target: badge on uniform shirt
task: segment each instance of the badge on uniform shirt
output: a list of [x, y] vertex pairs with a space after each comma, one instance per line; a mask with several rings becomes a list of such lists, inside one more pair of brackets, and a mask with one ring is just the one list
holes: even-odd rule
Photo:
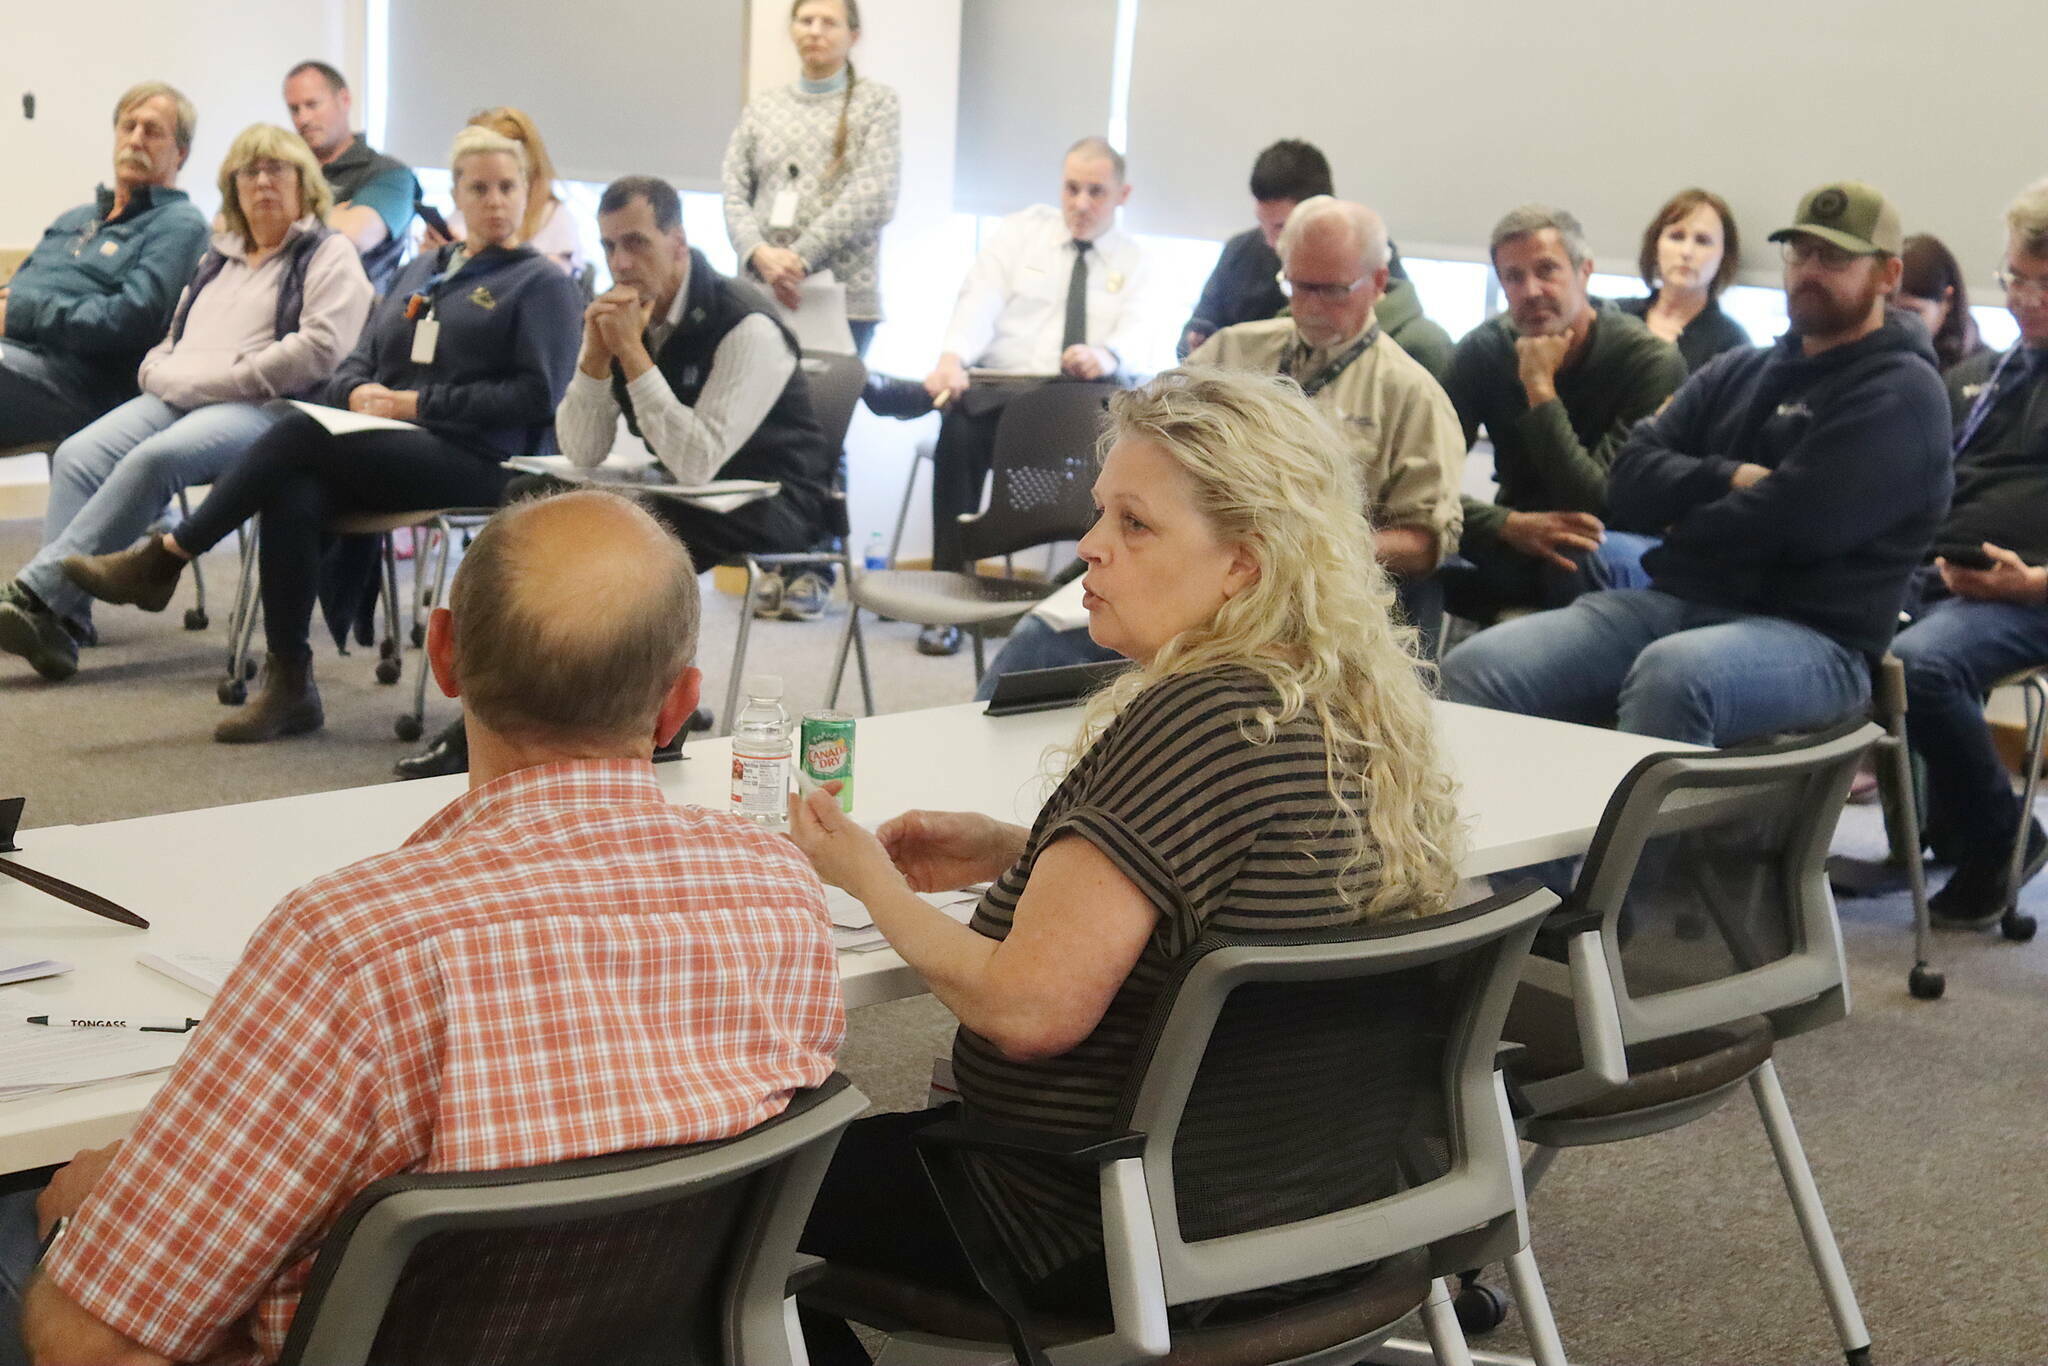
[[1105, 288], [1112, 294], [1120, 292], [1125, 282], [1124, 274], [1112, 272], [1105, 277]]
[[495, 308], [496, 300], [486, 286], [479, 285], [468, 294], [468, 300], [483, 310], [491, 310]]
[[417, 320], [410, 355], [412, 363], [420, 365], [429, 365], [433, 363], [438, 342], [439, 322], [430, 316]]
[[795, 227], [800, 197], [794, 188], [786, 188], [774, 194], [767, 224], [770, 229], [788, 229]]
[[118, 253], [119, 243], [113, 240], [108, 240], [103, 242], [99, 249], [101, 255], [110, 257]]

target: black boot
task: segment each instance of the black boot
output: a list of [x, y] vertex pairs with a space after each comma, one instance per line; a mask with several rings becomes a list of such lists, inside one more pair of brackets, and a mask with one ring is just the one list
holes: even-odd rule
[[325, 722], [320, 696], [312, 680], [310, 656], [289, 660], [269, 653], [264, 666], [261, 691], [239, 714], [217, 725], [213, 738], [222, 743], [257, 743], [319, 729]]

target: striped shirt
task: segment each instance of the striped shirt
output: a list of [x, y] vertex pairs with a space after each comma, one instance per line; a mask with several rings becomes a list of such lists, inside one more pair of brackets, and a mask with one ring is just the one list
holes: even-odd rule
[[277, 1358], [320, 1243], [351, 1197], [375, 1180], [401, 1172], [487, 1170], [732, 1136], [782, 1112], [793, 1090], [823, 1082], [843, 1034], [844, 1010], [820, 883], [792, 844], [726, 814], [669, 805], [647, 763], [616, 760], [543, 765], [504, 776], [454, 801], [400, 848], [319, 879], [289, 896], [260, 926], [184, 1056], [44, 1267], [56, 1285], [102, 1322], [174, 1361], [249, 1364]]
[[[1078, 761], [1039, 815], [1020, 859], [985, 895], [970, 925], [993, 940], [1005, 938], [1035, 861], [1055, 841], [1073, 834], [1095, 846], [1149, 899], [1159, 918], [1136, 964], [1091, 1035], [1062, 1056], [1032, 1063], [1008, 1059], [964, 1026], [956, 1036], [952, 1064], [967, 1111], [973, 1118], [1072, 1134], [1104, 1134], [1112, 1124], [1152, 1009], [1177, 960], [1207, 931], [1288, 933], [1357, 921], [1360, 898], [1340, 891], [1338, 876], [1348, 852], [1325, 777], [1326, 742], [1312, 716], [1297, 717], [1264, 742], [1254, 740], [1257, 713], [1278, 708], [1272, 688], [1250, 670], [1227, 668], [1169, 677], [1136, 697]], [[1101, 1247], [1098, 1184], [1093, 1172], [1009, 1159], [979, 1166], [979, 1184], [996, 1225], [1030, 1277], [1042, 1278]]]

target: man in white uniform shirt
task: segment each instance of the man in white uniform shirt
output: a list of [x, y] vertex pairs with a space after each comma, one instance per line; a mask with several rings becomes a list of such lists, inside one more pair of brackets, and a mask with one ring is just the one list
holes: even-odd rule
[[[935, 569], [963, 568], [956, 517], [979, 509], [1002, 407], [1018, 386], [974, 383], [971, 369], [1088, 380], [1148, 372], [1163, 362], [1160, 340], [1173, 332], [1159, 293], [1158, 277], [1135, 240], [1116, 226], [1117, 211], [1130, 197], [1123, 156], [1103, 138], [1089, 136], [1072, 145], [1064, 159], [1060, 208], [1037, 204], [1003, 219], [964, 281], [938, 362], [924, 381], [925, 391], [946, 411], [934, 454], [932, 501]], [[933, 627], [920, 634], [920, 651], [947, 656], [960, 646], [958, 627]]]

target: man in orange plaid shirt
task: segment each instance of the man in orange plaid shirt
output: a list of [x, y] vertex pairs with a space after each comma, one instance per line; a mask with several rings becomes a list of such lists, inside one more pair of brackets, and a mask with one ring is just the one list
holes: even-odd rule
[[[320, 879], [288, 897], [259, 928], [171, 1077], [124, 1143], [79, 1154], [35, 1201], [39, 1233], [68, 1222], [17, 1302], [25, 1267], [0, 1269], [0, 1362], [20, 1359], [11, 1317], [34, 1360], [66, 1363], [263, 1363], [278, 1355], [321, 1239], [356, 1191], [394, 1172], [493, 1169], [736, 1135], [781, 1112], [794, 1090], [825, 1081], [844, 1033], [844, 1008], [820, 883], [792, 844], [728, 814], [668, 804], [649, 764], [653, 747], [673, 736], [697, 705], [697, 583], [686, 552], [636, 505], [606, 493], [578, 492], [502, 510], [477, 538], [429, 635], [428, 654], [443, 690], [467, 701], [471, 788], [399, 848]], [[28, 1219], [20, 1196], [0, 1216]]]

